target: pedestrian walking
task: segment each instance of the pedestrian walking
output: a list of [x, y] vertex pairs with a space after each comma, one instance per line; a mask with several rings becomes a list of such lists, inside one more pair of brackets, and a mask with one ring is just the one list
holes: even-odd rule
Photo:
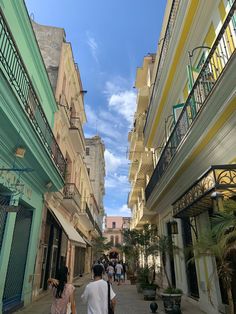
[[128, 268], [126, 263], [124, 262], [122, 262], [123, 270], [123, 280], [125, 283], [126, 277], [127, 268]]
[[52, 290], [52, 295], [53, 299], [51, 307], [51, 314], [65, 314], [69, 313], [76, 314], [76, 309], [74, 296], [74, 292], [75, 288], [72, 284], [68, 283], [67, 282], [67, 278], [69, 274], [68, 269], [67, 267], [63, 267], [57, 272], [55, 280], [54, 278], [50, 278], [48, 279], [48, 283]]
[[93, 269], [94, 275], [94, 281], [89, 283], [86, 287], [83, 294], [82, 294], [81, 298], [83, 302], [88, 304], [88, 309], [87, 313], [90, 314], [106, 314], [110, 313], [111, 308], [112, 308], [114, 312], [115, 302], [116, 304], [115, 298], [115, 294], [112, 288], [109, 283], [102, 279], [103, 269], [104, 268], [100, 265], [95, 265]]
[[116, 264], [115, 268], [116, 272], [116, 278], [118, 282], [118, 285], [120, 285], [121, 280], [121, 276], [123, 272], [123, 267], [120, 261]]
[[114, 274], [115, 270], [114, 272], [114, 268], [111, 262], [110, 262], [106, 270], [107, 272], [108, 280], [111, 284], [112, 282], [112, 278]]

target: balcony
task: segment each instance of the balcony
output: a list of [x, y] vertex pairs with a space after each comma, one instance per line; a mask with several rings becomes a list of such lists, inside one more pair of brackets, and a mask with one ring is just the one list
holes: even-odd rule
[[150, 218], [157, 213], [147, 210], [147, 209], [145, 205], [145, 201], [143, 200], [142, 200], [138, 202], [137, 205], [135, 212], [132, 218], [132, 229], [139, 229], [143, 227], [143, 225], [150, 222]]
[[69, 129], [71, 138], [73, 145], [77, 150], [79, 152], [85, 152], [85, 140], [81, 122], [80, 118], [75, 116], [71, 116], [70, 119], [70, 127]]
[[63, 198], [63, 202], [62, 200], [63, 205], [69, 212], [74, 213], [76, 212], [79, 213], [81, 212], [81, 196], [79, 191], [74, 183], [66, 183], [64, 189], [63, 194], [64, 192]]
[[[156, 105], [152, 102], [155, 98], [155, 94], [157, 93], [157, 89], [158, 89], [161, 76], [163, 67], [167, 56], [169, 45], [171, 40], [174, 27], [179, 7], [180, 1], [181, 0], [173, 0], [166, 29], [165, 34], [163, 40], [161, 38], [159, 42], [160, 43], [162, 42], [161, 48], [160, 55], [158, 62], [155, 80], [154, 85], [152, 91], [150, 102], [148, 109], [147, 117], [149, 116], [153, 106]], [[145, 133], [146, 124], [145, 122], [144, 131]], [[146, 121], [148, 120], [147, 118]]]
[[81, 223], [89, 230], [93, 230], [95, 222], [92, 214], [86, 201], [83, 206], [83, 208], [80, 212], [79, 215]]
[[226, 46], [227, 34], [227, 29], [232, 20], [235, 10], [236, 4], [234, 3], [211, 49], [205, 62], [202, 67], [179, 117], [161, 154], [159, 160], [145, 191], [146, 196], [146, 200], [148, 200], [156, 186], [178, 152], [181, 145], [187, 138], [190, 133], [190, 129], [195, 125], [196, 120], [201, 121], [201, 114], [203, 110], [207, 105], [209, 98], [217, 88], [217, 84], [220, 78], [226, 75], [227, 71], [227, 65], [232, 61], [235, 56], [235, 48], [229, 47]]
[[228, 165], [212, 166], [186, 191], [173, 203], [173, 217], [178, 218], [195, 217], [208, 210], [212, 207], [212, 201], [214, 197], [225, 197], [227, 199], [232, 196], [236, 193], [236, 164], [230, 164]]
[[147, 110], [149, 98], [149, 87], [147, 86], [140, 88], [139, 91], [137, 98], [137, 114], [141, 114]]
[[58, 105], [62, 108], [61, 113], [62, 111], [64, 122], [65, 120], [65, 123], [69, 125], [70, 123], [71, 108], [70, 107], [67, 101], [66, 96], [62, 93], [60, 96]]
[[102, 231], [96, 221], [95, 222], [94, 226], [95, 230], [100, 237], [102, 236]]
[[21, 110], [23, 110], [28, 119], [32, 130], [28, 131], [35, 134], [41, 142], [42, 148], [50, 158], [53, 163], [63, 179], [64, 178], [66, 166], [66, 162], [54, 136], [46, 117], [41, 103], [38, 97], [24, 63], [23, 62], [20, 54], [5, 20], [1, 12], [0, 13], [0, 62], [0, 68], [10, 84], [12, 89], [16, 96]]

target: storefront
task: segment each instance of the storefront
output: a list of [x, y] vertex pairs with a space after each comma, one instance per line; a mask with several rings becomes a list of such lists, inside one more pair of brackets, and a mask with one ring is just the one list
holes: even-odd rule
[[[16, 192], [14, 185], [19, 177], [17, 173], [3, 171], [0, 176], [0, 279], [0, 302], [3, 313], [9, 313], [21, 307], [29, 300], [31, 296], [35, 259], [37, 253], [38, 239], [38, 234], [41, 220], [42, 196], [32, 188], [21, 178], [21, 191]], [[12, 206], [12, 200], [17, 194], [17, 206]]]

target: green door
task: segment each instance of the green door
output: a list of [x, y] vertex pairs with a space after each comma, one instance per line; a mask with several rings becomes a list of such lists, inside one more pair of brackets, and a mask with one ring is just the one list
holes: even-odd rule
[[21, 299], [23, 283], [24, 281], [25, 268], [27, 257], [31, 226], [32, 221], [32, 217], [33, 211], [23, 208], [17, 213], [13, 236], [9, 260], [7, 273], [3, 297], [3, 313], [10, 313], [20, 307], [24, 305]]

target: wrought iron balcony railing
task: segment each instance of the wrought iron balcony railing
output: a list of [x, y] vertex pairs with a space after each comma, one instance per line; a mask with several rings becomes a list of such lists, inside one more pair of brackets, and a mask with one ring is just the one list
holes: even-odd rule
[[[153, 190], [172, 160], [180, 144], [186, 135], [193, 122], [199, 114], [201, 110], [205, 105], [208, 97], [232, 56], [235, 55], [235, 46], [229, 42], [229, 24], [235, 25], [233, 22], [236, 6], [236, 2], [235, 0], [222, 27], [202, 67], [198, 76], [188, 97], [181, 113], [167, 142], [162, 152], [156, 167], [148, 184], [145, 191], [147, 201]], [[236, 30], [234, 27], [233, 32], [234, 32], [233, 36], [236, 37]]]
[[88, 204], [86, 202], [85, 210], [86, 214], [87, 214], [92, 224], [94, 225], [95, 223], [94, 219], [89, 208]]
[[145, 130], [147, 122], [151, 107], [152, 107], [153, 100], [158, 88], [163, 67], [168, 50], [169, 45], [173, 31], [176, 19], [177, 13], [179, 8], [180, 0], [173, 0], [167, 25], [164, 37], [159, 40], [159, 43], [163, 42], [161, 50], [157, 68], [155, 80], [151, 95], [150, 102], [148, 109], [146, 122], [144, 126], [144, 130]]
[[81, 123], [80, 118], [75, 116], [76, 117], [71, 116], [70, 119], [70, 127], [73, 129], [77, 129], [83, 134], [82, 124]]
[[65, 94], [62, 93], [59, 98], [59, 103], [58, 101], [59, 106], [63, 108], [66, 116], [67, 121], [70, 121], [71, 109], [71, 108], [67, 101]]
[[96, 221], [95, 222], [94, 226], [100, 236], [102, 236], [102, 232]]
[[81, 205], [81, 195], [79, 191], [74, 183], [66, 183], [64, 187], [64, 198], [67, 199], [73, 199], [80, 208]]
[[16, 44], [9, 28], [1, 11], [0, 12], [0, 68], [11, 86], [23, 110], [31, 123], [32, 127], [34, 131], [40, 139], [47, 152], [55, 164], [60, 173], [64, 178], [66, 166], [66, 162], [57, 143], [43, 110], [28, 73]]

